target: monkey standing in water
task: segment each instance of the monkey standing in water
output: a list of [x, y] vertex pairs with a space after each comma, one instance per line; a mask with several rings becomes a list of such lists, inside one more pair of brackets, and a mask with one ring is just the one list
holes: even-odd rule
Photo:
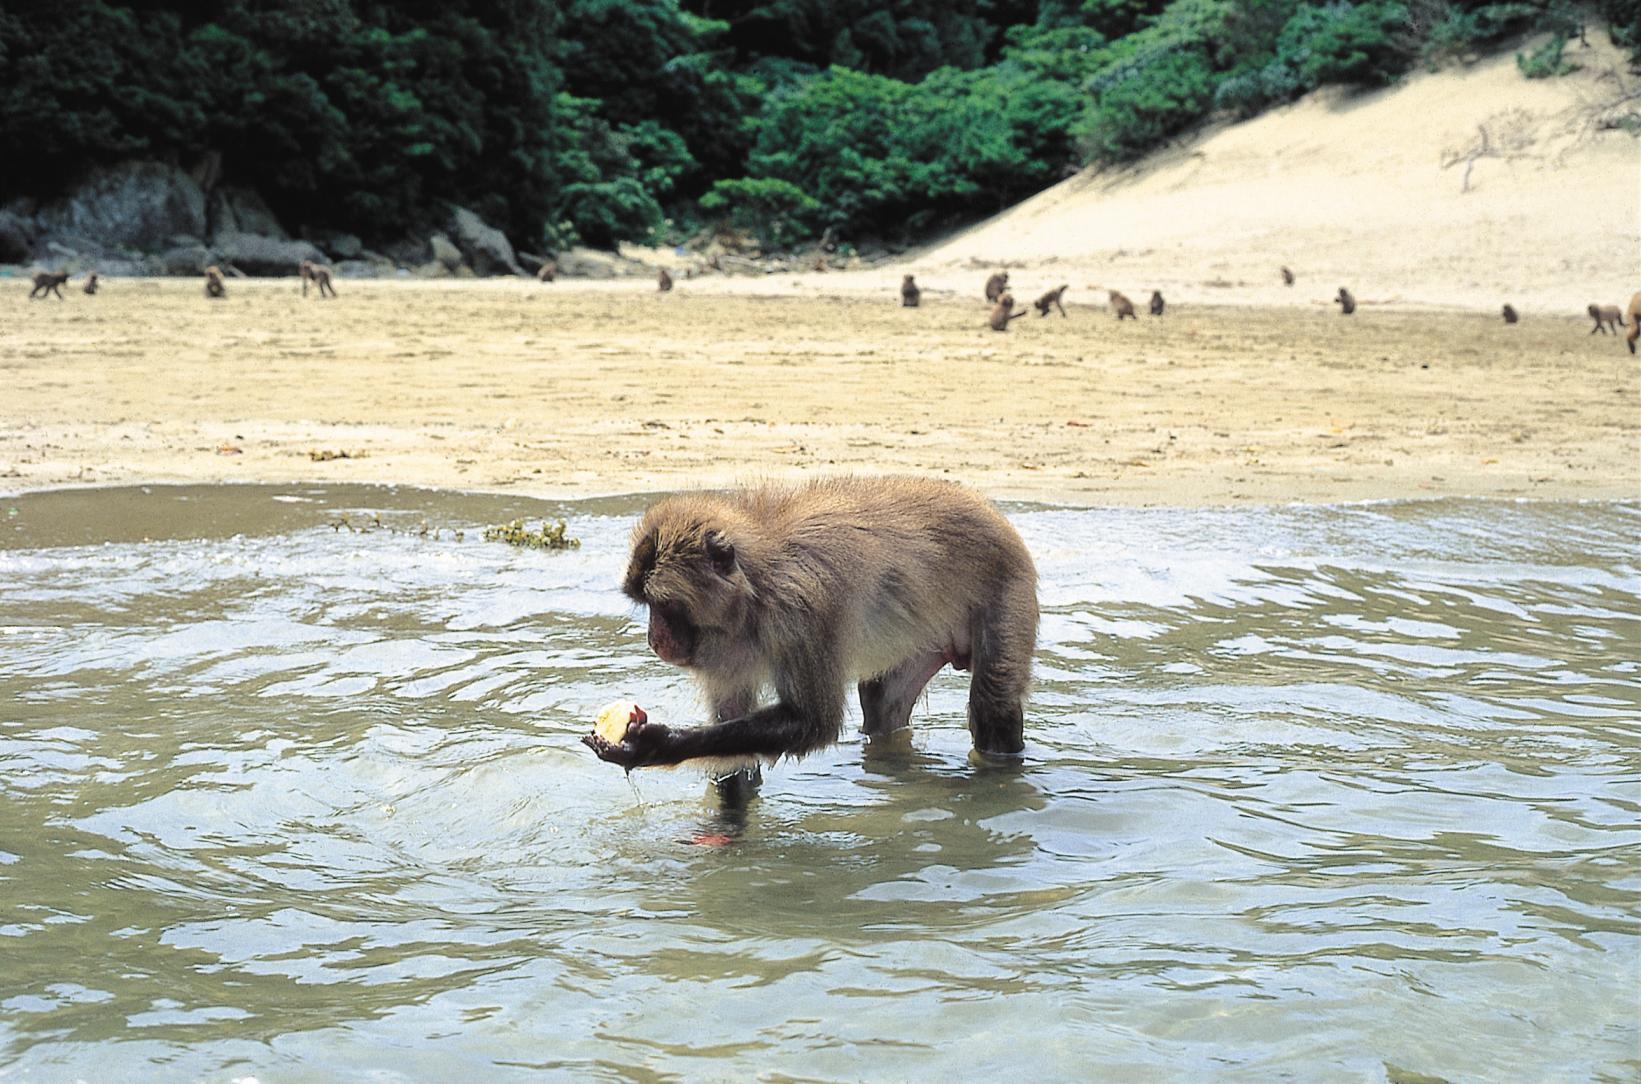
[[987, 280], [985, 286], [985, 297], [988, 302], [995, 303], [1006, 292], [1008, 285], [1008, 271], [993, 273]]
[[32, 277], [33, 287], [29, 295], [30, 299], [43, 299], [51, 293], [55, 293], [59, 300], [65, 300], [60, 287], [66, 283], [70, 277], [68, 272], [38, 272]]
[[1355, 312], [1356, 302], [1352, 294], [1344, 287], [1340, 287], [1335, 302], [1341, 306], [1341, 315], [1349, 316]]
[[665, 268], [659, 270], [658, 279], [658, 292], [667, 292], [673, 289], [673, 279]]
[[1605, 334], [1611, 328], [1612, 333], [1616, 335], [1618, 326], [1624, 318], [1617, 306], [1603, 306], [1592, 304], [1587, 307], [1587, 312], [1595, 322], [1590, 334], [1593, 335], [1598, 331]]
[[225, 281], [221, 269], [213, 265], [206, 268], [204, 273], [205, 277], [204, 293], [208, 299], [224, 299], [226, 295]]
[[1641, 292], [1637, 292], [1630, 300], [1627, 309], [1625, 322], [1628, 329], [1625, 337], [1628, 350], [1633, 356], [1637, 351], [1637, 342], [1641, 337]]
[[1165, 303], [1163, 296], [1160, 291], [1154, 290], [1149, 302], [1149, 315], [1158, 316], [1164, 315]]
[[919, 307], [921, 290], [915, 283], [913, 275], [909, 274], [903, 276], [901, 287], [902, 307]]
[[1118, 291], [1112, 289], [1109, 293], [1109, 303], [1119, 321], [1124, 318], [1137, 319], [1132, 301]]
[[1519, 316], [1516, 310], [1509, 303], [1505, 303], [1502, 308], [1502, 316], [1505, 323], [1512, 325], [1516, 324], [1519, 320]]
[[1057, 308], [1063, 318], [1067, 315], [1062, 302], [1064, 291], [1069, 288], [1067, 283], [1042, 295], [1033, 303], [1037, 310], [1040, 317], [1047, 317], [1051, 308]]
[[88, 295], [95, 295], [100, 287], [99, 275], [95, 270], [88, 273], [85, 283], [82, 287], [83, 292]]
[[993, 331], [1006, 331], [1008, 323], [1027, 314], [1027, 310], [1013, 312], [1014, 300], [1011, 294], [1005, 292], [998, 299], [989, 317], [989, 325]]
[[311, 281], [318, 289], [320, 298], [336, 296], [336, 292], [331, 283], [331, 273], [329, 268], [308, 260], [302, 260], [298, 269], [302, 280], [302, 293], [305, 298], [308, 294], [308, 288]]
[[[971, 672], [967, 721], [980, 756], [1010, 762], [1023, 755], [1023, 715], [1038, 621], [1035, 567], [1018, 533], [989, 501], [955, 484], [925, 479], [840, 477], [792, 485], [761, 486], [724, 494], [696, 494], [667, 498], [649, 508], [637, 526], [622, 587], [630, 599], [648, 608], [648, 646], [664, 661], [688, 669], [701, 685], [712, 715], [708, 725], [685, 729], [632, 720], [618, 743], [593, 733], [582, 739], [601, 759], [628, 768], [671, 765], [703, 757], [724, 773], [715, 779], [720, 795], [732, 802], [759, 784], [759, 761], [809, 754], [839, 740], [847, 686], [855, 682], [869, 741], [904, 728], [927, 682], [946, 665]], [[776, 702], [758, 707], [769, 689]]]

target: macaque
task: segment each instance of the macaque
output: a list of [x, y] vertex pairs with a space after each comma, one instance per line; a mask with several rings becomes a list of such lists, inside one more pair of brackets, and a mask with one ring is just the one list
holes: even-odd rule
[[1295, 282], [1295, 278], [1294, 273], [1286, 266], [1280, 267], [1280, 274], [1285, 285], [1291, 287]]
[[993, 273], [987, 280], [985, 286], [985, 297], [988, 302], [994, 303], [1007, 291], [1009, 275], [1007, 271]]
[[1595, 322], [1590, 334], [1593, 335], [1598, 331], [1604, 334], [1611, 328], [1612, 333], [1616, 335], [1618, 326], [1625, 318], [1617, 306], [1592, 304], [1587, 307], [1587, 312]]
[[223, 299], [227, 296], [223, 273], [217, 266], [213, 265], [206, 268], [204, 272], [205, 278], [204, 294], [208, 299]]
[[1519, 315], [1510, 303], [1505, 303], [1502, 308], [1502, 316], [1505, 323], [1512, 325], [1516, 324], [1519, 319]]
[[1049, 313], [1051, 308], [1057, 308], [1063, 318], [1067, 315], [1062, 302], [1064, 291], [1069, 288], [1067, 283], [1042, 295], [1033, 303], [1040, 317], [1046, 317]]
[[594, 732], [581, 739], [602, 759], [630, 769], [702, 759], [714, 771], [719, 794], [731, 802], [757, 785], [760, 762], [810, 754], [839, 740], [848, 685], [855, 683], [869, 742], [905, 728], [927, 682], [946, 665], [971, 672], [967, 724], [980, 757], [1014, 763], [1023, 756], [1023, 715], [1038, 624], [1037, 574], [1019, 534], [989, 501], [953, 483], [912, 477], [838, 477], [807, 482], [669, 497], [650, 507], [636, 527], [622, 587], [628, 598], [648, 609], [648, 645], [661, 660], [688, 669], [701, 686], [711, 713], [708, 725], [678, 729], [634, 717], [617, 743]]
[[903, 307], [918, 307], [920, 302], [921, 290], [916, 284], [912, 274], [903, 275], [903, 280], [900, 289]]
[[1134, 307], [1131, 301], [1119, 291], [1113, 290], [1109, 292], [1109, 303], [1118, 320], [1125, 318], [1137, 319]]
[[558, 270], [556, 261], [548, 260], [542, 264], [538, 270], [536, 277], [540, 282], [547, 283], [551, 283], [555, 281]]
[[1027, 315], [1027, 310], [1023, 309], [1017, 313], [1013, 311], [1014, 301], [1012, 294], [1005, 292], [998, 299], [989, 317], [989, 326], [995, 331], [1006, 331], [1008, 323], [1012, 320]]
[[100, 287], [99, 274], [95, 271], [90, 271], [82, 287], [83, 292], [87, 295], [95, 295]]
[[1346, 287], [1340, 287], [1334, 303], [1341, 305], [1341, 315], [1347, 316], [1354, 313], [1356, 306], [1356, 300]]
[[1162, 294], [1158, 291], [1154, 290], [1149, 302], [1149, 313], [1153, 316], [1159, 316], [1163, 315], [1165, 307], [1165, 301]]
[[43, 299], [51, 293], [55, 293], [59, 300], [65, 300], [60, 288], [70, 277], [67, 271], [62, 272], [38, 272], [33, 275], [33, 287], [29, 296], [30, 299]]
[[1633, 356], [1637, 351], [1637, 342], [1641, 337], [1641, 291], [1631, 297], [1627, 307], [1626, 318], [1627, 331], [1626, 336], [1626, 343], [1629, 351]]
[[662, 268], [659, 272], [658, 277], [658, 291], [663, 292], [670, 291], [673, 287], [673, 279], [666, 269]]
[[298, 269], [302, 280], [302, 293], [305, 298], [308, 294], [308, 289], [310, 282], [317, 287], [321, 300], [327, 296], [336, 297], [336, 292], [331, 283], [331, 272], [329, 268], [308, 260], [302, 260]]

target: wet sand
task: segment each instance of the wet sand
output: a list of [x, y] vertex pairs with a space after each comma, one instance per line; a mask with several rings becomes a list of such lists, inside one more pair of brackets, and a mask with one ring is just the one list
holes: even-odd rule
[[340, 282], [337, 301], [303, 300], [295, 280], [232, 280], [227, 301], [208, 304], [195, 280], [112, 280], [98, 297], [28, 303], [26, 282], [0, 282], [0, 490], [91, 484], [240, 481], [401, 483], [570, 497], [659, 490], [833, 471], [945, 473], [997, 496], [1092, 504], [1178, 505], [1446, 496], [1634, 498], [1641, 495], [1640, 361], [1575, 314], [1528, 313], [1512, 328], [1490, 311], [1422, 311], [1366, 306], [1350, 319], [1313, 300], [1282, 307], [1209, 307], [1174, 298], [1165, 316], [1118, 323], [1087, 289], [1068, 291], [1069, 318], [1026, 316], [1002, 334], [987, 329], [978, 282], [926, 280], [923, 308], [902, 310], [894, 293], [865, 294], [856, 275], [786, 280], [687, 280], [667, 296], [647, 282]]

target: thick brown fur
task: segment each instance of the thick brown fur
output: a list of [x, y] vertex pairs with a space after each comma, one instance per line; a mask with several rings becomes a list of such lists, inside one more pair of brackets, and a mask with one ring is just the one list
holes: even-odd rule
[[1594, 325], [1590, 334], [1593, 335], [1598, 331], [1604, 334], [1610, 329], [1615, 335], [1619, 325], [1624, 322], [1625, 316], [1618, 307], [1611, 305], [1603, 306], [1591, 303], [1587, 308], [1587, 313], [1594, 321]]
[[331, 281], [332, 276], [330, 269], [313, 261], [303, 260], [299, 266], [299, 274], [302, 280], [302, 293], [305, 298], [308, 294], [308, 289], [310, 282], [318, 288], [320, 299], [337, 296]]
[[69, 272], [39, 272], [33, 275], [33, 287], [29, 295], [30, 299], [42, 299], [54, 292], [60, 301], [64, 299], [61, 288], [69, 279]]
[[1354, 313], [1356, 306], [1356, 301], [1348, 289], [1344, 287], [1340, 287], [1334, 303], [1341, 305], [1341, 315], [1347, 316]]
[[1625, 322], [1628, 330], [1625, 337], [1628, 350], [1633, 356], [1637, 351], [1637, 342], [1641, 337], [1641, 292], [1637, 292], [1630, 300], [1627, 307]]
[[1009, 275], [1007, 271], [993, 273], [987, 280], [985, 286], [985, 297], [988, 302], [994, 303], [1007, 291]]
[[223, 274], [217, 266], [213, 265], [206, 268], [204, 272], [205, 278], [204, 294], [208, 299], [222, 299], [226, 297], [226, 288]]
[[1119, 322], [1123, 318], [1137, 319], [1134, 307], [1130, 299], [1118, 291], [1112, 290], [1109, 294], [1109, 303]]
[[672, 277], [665, 268], [659, 270], [657, 283], [659, 292], [666, 292], [672, 290], [673, 286], [673, 281]]
[[1280, 268], [1280, 273], [1283, 280], [1284, 284], [1291, 287], [1295, 282], [1295, 275], [1288, 267], [1284, 266]]
[[909, 274], [903, 276], [901, 287], [902, 307], [919, 307], [921, 291], [915, 282], [913, 275]]
[[[669, 497], [650, 507], [634, 530], [622, 591], [648, 610], [648, 642], [660, 658], [690, 670], [704, 691], [713, 721], [693, 730], [636, 722], [616, 744], [592, 735], [583, 740], [602, 758], [627, 767], [674, 764], [700, 758], [771, 759], [808, 754], [839, 740], [848, 685], [856, 683], [868, 736], [884, 736], [905, 726], [926, 682], [945, 665], [971, 670], [968, 723], [977, 749], [983, 755], [1015, 759], [1023, 750], [1023, 714], [1038, 619], [1035, 567], [1017, 532], [988, 500], [956, 484], [928, 479], [839, 477], [803, 483]], [[759, 708], [772, 691], [776, 702]]]
[[1046, 317], [1052, 308], [1057, 308], [1063, 318], [1067, 315], [1063, 305], [1063, 295], [1069, 284], [1064, 284], [1043, 294], [1033, 303], [1040, 317]]
[[1502, 308], [1502, 317], [1505, 323], [1513, 325], [1517, 323], [1519, 319], [1519, 315], [1510, 303], [1505, 303]]
[[1165, 301], [1162, 294], [1158, 291], [1154, 290], [1149, 302], [1149, 314], [1155, 316], [1160, 316], [1164, 314], [1165, 306]]
[[1027, 310], [1023, 309], [1017, 312], [1013, 311], [1014, 301], [1012, 294], [1005, 292], [997, 298], [996, 303], [989, 316], [988, 323], [993, 331], [1006, 331], [1008, 323], [1012, 320], [1027, 315]]

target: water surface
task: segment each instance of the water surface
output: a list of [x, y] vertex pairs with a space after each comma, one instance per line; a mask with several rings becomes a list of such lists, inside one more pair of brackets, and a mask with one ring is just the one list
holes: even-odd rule
[[[1010, 509], [1040, 564], [1044, 613], [1025, 770], [977, 774], [967, 766], [961, 678], [937, 677], [907, 752], [866, 758], [858, 739], [772, 772], [744, 822], [724, 821], [691, 771], [620, 773], [577, 743], [597, 705], [626, 693], [669, 722], [698, 717], [690, 684], [646, 653], [642, 627], [614, 586], [638, 500], [574, 504], [378, 488], [159, 487], [0, 498], [0, 1075], [25, 1079], [540, 1079], [930, 1080], [1022, 1073], [1033, 1079], [1635, 1080], [1641, 1072], [1641, 578], [1637, 506], [1471, 502], [1202, 511]], [[522, 515], [567, 515], [580, 550], [527, 553], [479, 540], [477, 527]]]

